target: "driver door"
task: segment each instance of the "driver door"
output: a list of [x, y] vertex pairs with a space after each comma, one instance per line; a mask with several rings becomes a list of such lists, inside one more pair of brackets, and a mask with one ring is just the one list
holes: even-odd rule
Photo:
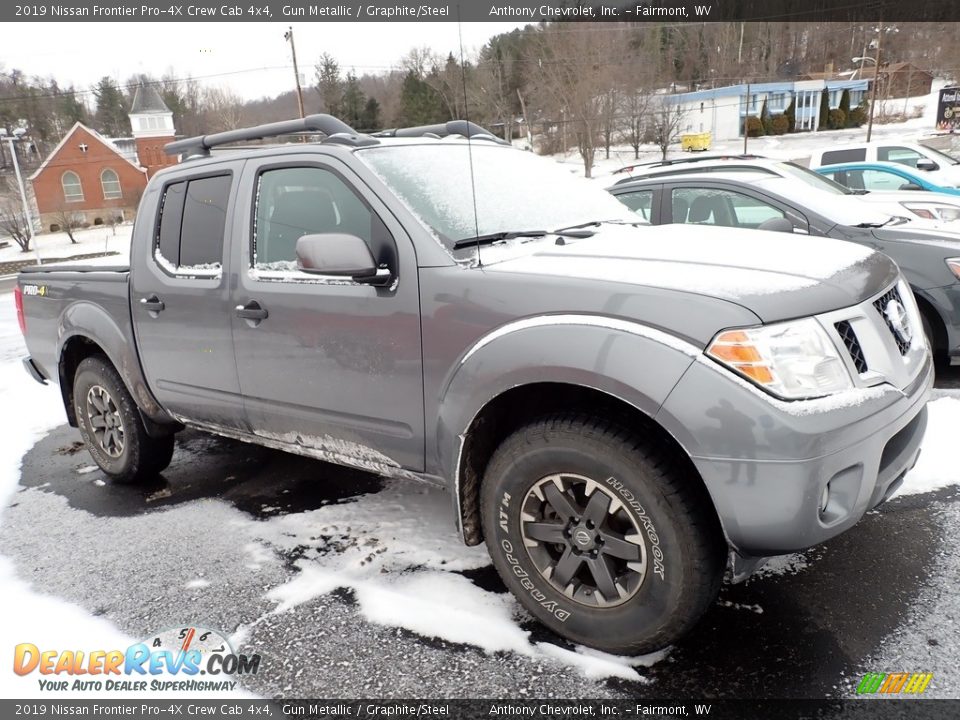
[[[235, 355], [247, 421], [254, 434], [307, 448], [306, 454], [376, 470], [392, 464], [416, 471], [424, 468], [424, 427], [421, 340], [417, 265], [411, 240], [379, 200], [339, 160], [312, 155], [286, 156], [282, 165], [271, 158], [246, 163], [239, 193], [245, 200], [247, 224], [238, 234], [235, 259], [238, 275], [232, 298]], [[389, 287], [375, 287], [344, 278], [309, 274], [297, 268], [296, 244], [298, 237], [318, 233], [344, 233], [362, 237], [377, 261], [389, 267], [395, 280]]]

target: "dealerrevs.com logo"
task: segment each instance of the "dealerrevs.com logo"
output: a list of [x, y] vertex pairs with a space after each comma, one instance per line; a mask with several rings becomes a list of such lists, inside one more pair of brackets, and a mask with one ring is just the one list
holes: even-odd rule
[[239, 683], [234, 677], [257, 674], [262, 656], [236, 654], [223, 634], [217, 631], [195, 626], [188, 626], [162, 631], [123, 650], [67, 650], [43, 649], [31, 643], [20, 643], [14, 647], [13, 672], [22, 677], [36, 673], [40, 691], [101, 691], [113, 692], [146, 691], [234, 691]]
[[933, 678], [933, 673], [911, 673], [902, 672], [898, 673], [866, 673], [857, 688], [857, 694], [884, 694], [888, 695], [911, 694], [922, 694]]

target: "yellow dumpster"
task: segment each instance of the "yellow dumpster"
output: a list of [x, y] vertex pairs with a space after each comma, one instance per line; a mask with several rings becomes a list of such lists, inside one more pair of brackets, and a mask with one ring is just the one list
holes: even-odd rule
[[709, 132], [686, 134], [681, 135], [681, 145], [683, 151], [705, 151], [710, 149], [712, 140], [710, 131]]

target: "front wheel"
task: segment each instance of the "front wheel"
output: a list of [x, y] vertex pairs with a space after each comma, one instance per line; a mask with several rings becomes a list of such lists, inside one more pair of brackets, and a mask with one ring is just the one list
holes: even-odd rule
[[613, 653], [634, 654], [661, 649], [689, 631], [716, 597], [722, 577], [726, 548], [716, 517], [698, 478], [686, 476], [675, 453], [614, 424], [586, 415], [558, 415], [541, 419], [516, 431], [498, 447], [485, 473], [482, 490], [483, 525], [487, 545], [499, 574], [524, 607], [553, 631], [573, 641]]
[[115, 368], [103, 356], [91, 356], [80, 362], [75, 376], [73, 391], [74, 407], [81, 436], [93, 460], [115, 483], [134, 483], [153, 477], [167, 467], [171, 461], [174, 447], [174, 436], [152, 437], [148, 435], [138, 410]]

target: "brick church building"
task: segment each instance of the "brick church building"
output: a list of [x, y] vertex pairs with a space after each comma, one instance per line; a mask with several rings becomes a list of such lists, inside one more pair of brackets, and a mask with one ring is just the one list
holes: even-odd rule
[[148, 179], [159, 169], [177, 163], [177, 157], [164, 154], [163, 145], [174, 140], [175, 132], [171, 113], [154, 87], [141, 85], [135, 93], [129, 116], [133, 133], [133, 138], [108, 139], [79, 122], [75, 124], [30, 178], [44, 231], [58, 231], [68, 222], [77, 226], [107, 224], [112, 218], [121, 221], [132, 219]]

